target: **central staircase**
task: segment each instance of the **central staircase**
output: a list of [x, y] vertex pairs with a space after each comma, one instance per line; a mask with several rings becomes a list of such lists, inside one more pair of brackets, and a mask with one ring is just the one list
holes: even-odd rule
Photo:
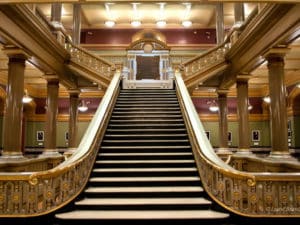
[[209, 221], [216, 224], [229, 217], [229, 214], [215, 210], [212, 203], [206, 196], [201, 186], [201, 182], [197, 170], [175, 90], [136, 90], [122, 90], [118, 98], [90, 178], [87, 186], [81, 198], [77, 200], [69, 211], [61, 212], [55, 215], [60, 224], [72, 224], [76, 221], [80, 223], [84, 221], [94, 222], [105, 221], [119, 221], [121, 225], [126, 221], [144, 221], [142, 222], [169, 220], [177, 222], [195, 221], [200, 222]]

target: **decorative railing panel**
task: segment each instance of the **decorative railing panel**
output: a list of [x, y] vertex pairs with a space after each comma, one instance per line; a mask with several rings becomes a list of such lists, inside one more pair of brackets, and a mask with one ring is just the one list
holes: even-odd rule
[[175, 73], [176, 90], [188, 130], [192, 147], [203, 186], [210, 197], [223, 207], [237, 214], [252, 217], [300, 217], [300, 172], [255, 172], [246, 172], [237, 170], [227, 164], [216, 155], [205, 134], [204, 129], [200, 121], [187, 90], [180, 73]]
[[203, 72], [219, 64], [226, 63], [225, 55], [229, 51], [231, 47], [236, 41], [239, 35], [245, 28], [255, 17], [258, 13], [258, 8], [255, 8], [248, 17], [246, 21], [238, 27], [234, 27], [229, 33], [222, 44], [218, 46], [203, 54], [201, 54], [187, 61], [182, 64], [184, 80], [197, 76]]
[[113, 78], [98, 108], [96, 113], [78, 147], [75, 153], [65, 161], [53, 169], [41, 172], [5, 173], [0, 173], [0, 217], [13, 217], [36, 216], [46, 214], [56, 210], [72, 201], [83, 189], [88, 180], [91, 171], [107, 125], [119, 91], [120, 73], [116, 73]]
[[83, 65], [88, 68], [106, 77], [111, 77], [113, 73], [114, 69], [114, 65], [109, 62], [90, 53], [82, 48], [78, 46], [73, 45], [73, 44], [69, 42], [64, 45], [66, 49], [71, 55], [71, 60], [78, 63]]

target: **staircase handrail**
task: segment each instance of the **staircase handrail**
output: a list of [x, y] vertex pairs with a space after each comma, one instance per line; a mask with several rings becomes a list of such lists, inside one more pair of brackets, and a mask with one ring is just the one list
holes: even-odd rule
[[250, 217], [300, 217], [300, 209], [299, 205], [300, 199], [300, 172], [294, 172], [283, 173], [257, 172], [254, 173], [237, 170], [227, 164], [216, 155], [206, 135], [202, 124], [196, 111], [180, 73], [176, 71], [175, 76], [176, 90], [182, 110], [185, 122], [187, 126], [193, 151], [203, 187], [211, 198], [225, 209], [240, 215]]
[[81, 193], [88, 181], [89, 175], [93, 167], [93, 163], [95, 160], [111, 114], [118, 95], [121, 77], [120, 72], [116, 72], [113, 77], [111, 82], [100, 104], [81, 141], [75, 153], [61, 164], [54, 168], [49, 170], [40, 172], [6, 173], [0, 173], [0, 217], [32, 217], [47, 214], [56, 210], [69, 203]]
[[225, 55], [231, 47], [232, 45], [236, 40], [239, 33], [243, 31], [248, 24], [253, 20], [258, 13], [258, 7], [255, 7], [244, 22], [238, 26], [233, 26], [232, 28], [221, 44], [204, 53], [198, 55], [190, 59], [182, 64], [181, 67], [184, 71], [183, 76], [184, 74], [184, 78], [194, 76], [222, 62], [226, 62]]

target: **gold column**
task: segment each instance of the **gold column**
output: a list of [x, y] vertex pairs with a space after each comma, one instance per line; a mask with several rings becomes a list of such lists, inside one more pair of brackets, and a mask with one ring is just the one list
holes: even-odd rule
[[248, 102], [248, 82], [249, 76], [247, 75], [239, 75], [237, 78], [237, 111], [239, 135], [238, 148], [237, 153], [244, 153], [248, 154], [251, 153], [250, 148], [250, 138], [249, 123]]
[[219, 148], [217, 149], [217, 153], [231, 153], [228, 149], [228, 122], [227, 117], [228, 113], [227, 100], [227, 96], [228, 90], [218, 90], [218, 95], [219, 115]]
[[4, 116], [3, 133], [3, 149], [2, 158], [9, 159], [20, 159], [24, 158], [22, 152], [22, 123], [23, 105], [22, 100], [24, 93], [24, 82], [25, 62], [28, 56], [20, 49], [16, 48], [13, 46], [8, 46], [2, 50], [7, 54], [9, 58], [8, 67], [8, 78], [6, 90], [7, 97], [6, 98], [6, 107]]
[[51, 21], [55, 23], [61, 23], [62, 8], [62, 4], [60, 3], [52, 3], [51, 6]]
[[271, 144], [272, 148], [271, 152], [270, 157], [277, 158], [291, 158], [289, 151], [288, 145], [287, 122], [286, 94], [286, 89], [284, 81], [284, 57], [288, 50], [287, 48], [274, 48], [267, 54], [266, 58], [268, 62], [269, 82], [269, 89], [271, 101], [270, 105], [271, 137]]
[[81, 4], [74, 4], [73, 7], [73, 39], [73, 43], [76, 45], [80, 45], [81, 27]]
[[46, 76], [47, 82], [47, 99], [46, 103], [47, 109], [46, 108], [45, 139], [45, 149], [44, 154], [59, 154], [56, 148], [56, 132], [57, 130], [56, 125], [58, 110], [58, 100], [59, 82], [57, 76], [53, 75], [54, 76], [48, 75]]
[[217, 44], [222, 44], [224, 41], [224, 16], [223, 3], [217, 3], [216, 6], [216, 23], [217, 39]]
[[240, 24], [244, 22], [245, 18], [244, 7], [244, 3], [234, 3], [234, 12], [235, 24]]
[[78, 128], [77, 124], [78, 118], [78, 114], [79, 96], [79, 91], [77, 90], [71, 91], [69, 91], [70, 95], [70, 99], [69, 118], [69, 134], [68, 138], [69, 138], [68, 142], [69, 148], [76, 148], [77, 146], [77, 134]]

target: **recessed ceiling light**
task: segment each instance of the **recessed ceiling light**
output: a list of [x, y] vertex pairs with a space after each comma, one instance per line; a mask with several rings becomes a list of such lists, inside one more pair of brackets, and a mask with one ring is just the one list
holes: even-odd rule
[[192, 24], [193, 23], [189, 20], [184, 20], [186, 21], [182, 21], [182, 25], [185, 27], [190, 27]]
[[134, 27], [139, 27], [141, 25], [141, 21], [135, 20], [131, 22], [131, 25]]
[[105, 25], [108, 27], [113, 27], [115, 25], [115, 21], [109, 20], [110, 21], [105, 21]]
[[159, 27], [165, 27], [166, 25], [166, 21], [162, 20], [158, 21], [157, 20], [156, 25]]

